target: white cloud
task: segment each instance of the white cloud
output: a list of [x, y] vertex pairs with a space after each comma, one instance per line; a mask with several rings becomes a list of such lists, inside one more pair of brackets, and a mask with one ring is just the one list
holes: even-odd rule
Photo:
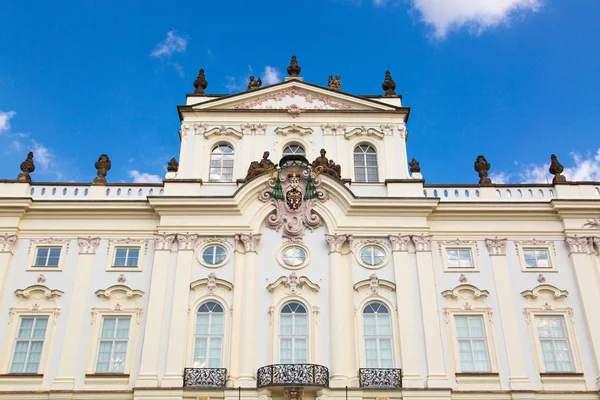
[[508, 183], [509, 177], [509, 175], [503, 172], [497, 173], [493, 173], [493, 172], [489, 174], [489, 178], [491, 179], [494, 184], [503, 184]]
[[53, 163], [54, 157], [53, 151], [49, 148], [40, 143], [39, 143], [32, 139], [32, 151], [34, 154], [34, 160], [35, 164], [40, 166], [42, 169], [46, 169]]
[[264, 84], [269, 85], [275, 84], [281, 82], [281, 72], [275, 68], [271, 66], [266, 66], [263, 75], [262, 80]]
[[187, 37], [178, 36], [175, 30], [170, 30], [167, 34], [166, 38], [155, 47], [151, 54], [152, 57], [163, 58], [167, 58], [171, 57], [173, 53], [182, 53], [186, 51], [187, 43], [188, 40]]
[[[518, 12], [530, 11], [534, 12], [540, 9], [542, 5], [542, 0], [411, 0], [412, 6], [421, 16], [422, 20], [433, 27], [435, 38], [443, 38], [451, 31], [466, 27], [478, 34], [488, 28], [507, 23]], [[373, 0], [376, 6], [384, 0]]]
[[5, 132], [9, 130], [10, 128], [10, 119], [16, 115], [16, 111], [7, 111], [9, 112], [0, 111], [0, 132]]
[[387, 2], [387, 0], [373, 0], [373, 4], [376, 6], [385, 6]]
[[173, 63], [172, 65], [176, 72], [178, 73], [179, 77], [184, 78], [185, 76], [185, 74], [182, 65], [178, 63]]
[[158, 183], [162, 182], [162, 179], [157, 175], [146, 173], [141, 173], [137, 170], [130, 170], [129, 172], [128, 170], [128, 175], [132, 178], [133, 178], [134, 183]]

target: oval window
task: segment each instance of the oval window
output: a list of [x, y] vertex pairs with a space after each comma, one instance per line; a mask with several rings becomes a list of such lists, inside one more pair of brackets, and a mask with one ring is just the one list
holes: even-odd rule
[[282, 259], [285, 264], [292, 267], [296, 267], [302, 265], [306, 261], [307, 257], [307, 253], [303, 248], [295, 246], [291, 246], [286, 249], [285, 250], [282, 255]]
[[385, 254], [384, 250], [377, 246], [365, 246], [361, 251], [360, 256], [362, 261], [366, 264], [370, 266], [375, 266], [379, 265], [383, 262], [385, 258]]
[[223, 246], [217, 245], [211, 245], [206, 247], [202, 253], [202, 258], [205, 263], [212, 265], [217, 265], [223, 263], [227, 255], [227, 250]]

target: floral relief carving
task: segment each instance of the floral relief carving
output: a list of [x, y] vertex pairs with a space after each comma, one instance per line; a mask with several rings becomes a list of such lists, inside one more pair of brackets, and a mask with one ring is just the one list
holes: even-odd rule
[[[298, 109], [307, 110], [329, 109], [336, 110], [352, 110], [356, 108], [335, 100], [327, 96], [316, 94], [312, 94], [297, 88], [292, 87], [270, 93], [260, 96], [253, 99], [233, 106], [234, 109], [288, 109], [287, 102], [292, 102]], [[294, 103], [308, 103], [308, 105], [301, 108]], [[290, 100], [283, 102], [287, 98]]]
[[0, 235], [0, 253], [9, 252], [7, 253], [12, 253], [17, 240], [17, 236], [15, 235], [7, 234], [4, 234]]
[[392, 245], [392, 251], [397, 252], [408, 252], [408, 249], [410, 240], [410, 236], [408, 235], [402, 235], [398, 234], [400, 235], [389, 235], [388, 237]]
[[566, 236], [565, 241], [569, 248], [570, 254], [586, 254], [590, 251], [588, 238], [584, 237], [572, 236]]
[[44, 274], [40, 273], [37, 279], [37, 282], [41, 284], [44, 284], [45, 283], [47, 279]]
[[388, 124], [386, 125], [381, 125], [380, 127], [383, 134], [387, 136], [391, 136], [393, 135], [394, 127], [393, 125]]
[[587, 222], [583, 224], [583, 227], [586, 227], [594, 229], [600, 229], [600, 217], [596, 217], [590, 220], [587, 220]]
[[288, 277], [283, 276], [278, 279], [274, 283], [267, 285], [267, 290], [272, 293], [277, 290], [281, 287], [285, 295], [299, 295], [303, 293], [306, 287], [311, 293], [317, 293], [320, 289], [319, 285], [312, 282], [305, 276], [299, 277], [293, 271]]
[[507, 239], [498, 239], [497, 237], [493, 239], [484, 239], [490, 256], [505, 256], [506, 254]]
[[415, 250], [418, 252], [430, 252], [431, 250], [431, 245], [432, 237], [429, 235], [412, 235], [411, 238], [415, 246]]
[[217, 274], [213, 272], [208, 275], [207, 291], [210, 293], [214, 293], [215, 290], [217, 286], [216, 275]]
[[521, 292], [521, 295], [526, 298], [531, 300], [535, 300], [539, 299], [549, 301], [547, 300], [561, 299], [566, 298], [569, 293], [565, 290], [558, 289], [557, 287], [547, 284], [541, 284], [536, 287], [532, 289]]
[[241, 126], [242, 134], [245, 135], [254, 135], [252, 136], [260, 135], [264, 135], [266, 130], [266, 124], [242, 124]]
[[79, 250], [79, 254], [95, 254], [96, 250], [100, 243], [100, 238], [96, 237], [96, 238], [89, 237], [87, 238], [78, 238]]
[[346, 132], [344, 136], [348, 139], [354, 136], [358, 136], [365, 137], [363, 136], [375, 137], [379, 139], [383, 139], [384, 135], [384, 133], [383, 132], [373, 128], [368, 128], [364, 126], [363, 126], [356, 128], [348, 132]]
[[390, 244], [386, 240], [382, 239], [374, 238], [354, 239], [352, 235], [347, 235], [347, 239], [349, 243], [350, 251], [355, 252], [357, 248], [364, 245], [373, 244], [387, 247], [389, 250]]
[[14, 292], [17, 297], [24, 300], [35, 299], [39, 299], [44, 298], [48, 300], [54, 300], [61, 296], [65, 293], [56, 289], [53, 290], [43, 285], [39, 284], [30, 286], [24, 289], [19, 289]]
[[176, 236], [178, 243], [179, 247], [179, 251], [189, 251], [194, 250], [196, 243], [198, 239], [198, 234], [188, 233], [178, 233]]
[[517, 254], [519, 254], [522, 247], [525, 246], [529, 246], [534, 247], [539, 246], [544, 247], [548, 246], [551, 247], [555, 255], [556, 255], [555, 247], [554, 246], [554, 242], [550, 240], [538, 240], [534, 238], [535, 239], [525, 240], [515, 240], [514, 242]]
[[134, 290], [122, 284], [110, 286], [106, 289], [101, 289], [96, 291], [95, 293], [99, 298], [106, 299], [116, 298], [120, 299], [124, 298], [131, 299], [136, 299], [142, 296], [144, 292], [140, 290]]
[[221, 297], [225, 297], [225, 294], [233, 289], [233, 284], [225, 280], [218, 278], [215, 273], [210, 273], [207, 278], [203, 278], [195, 281], [190, 284], [190, 289], [196, 291], [200, 291], [203, 289], [206, 294], [218, 295]]
[[462, 284], [457, 286], [451, 290], [446, 290], [441, 293], [442, 296], [449, 299], [465, 299], [463, 300], [486, 298], [490, 293], [486, 290], [482, 290], [473, 285], [469, 284]]
[[176, 234], [168, 233], [158, 233], [154, 235], [155, 251], [170, 251], [176, 236]]
[[325, 234], [325, 239], [329, 247], [329, 253], [341, 253], [341, 248], [344, 243], [348, 240], [349, 236], [347, 235], [329, 234]]
[[322, 124], [321, 127], [324, 135], [328, 136], [331, 135], [336, 136], [341, 135], [345, 135], [346, 130], [346, 126], [339, 124], [338, 125], [332, 124]]
[[107, 246], [107, 254], [109, 254], [111, 247], [118, 246], [139, 246], [144, 252], [144, 254], [147, 254], [148, 241], [144, 239], [123, 238], [125, 239], [109, 239], [109, 246]]
[[401, 138], [405, 140], [406, 140], [407, 136], [408, 136], [408, 132], [406, 129], [406, 128], [405, 124], [401, 124], [398, 126], [398, 130]]
[[297, 134], [301, 136], [303, 136], [308, 135], [313, 133], [313, 129], [311, 128], [303, 127], [293, 124], [290, 126], [284, 127], [280, 127], [275, 129], [275, 133], [279, 135], [286, 136], [292, 134]]
[[235, 239], [243, 244], [246, 252], [252, 252], [256, 253], [258, 244], [262, 238], [262, 234], [245, 234], [241, 233], [235, 235]]
[[64, 245], [65, 247], [65, 254], [68, 254], [70, 242], [70, 239], [43, 238], [41, 239], [31, 239], [30, 242], [28, 250], [28, 255], [31, 251], [31, 248], [35, 245]]
[[593, 245], [595, 245], [595, 246], [598, 250], [600, 253], [600, 237], [593, 237], [592, 240]]
[[478, 252], [477, 241], [473, 240], [462, 240], [457, 238], [456, 240], [442, 241], [438, 241], [438, 248], [441, 255], [443, 246], [453, 246], [464, 247], [468, 246], [470, 247], [474, 247], [478, 255]]
[[238, 138], [242, 138], [243, 137], [243, 133], [231, 127], [221, 126], [217, 127], [215, 127], [209, 130], [204, 131], [203, 135], [207, 139], [213, 136], [233, 136]]
[[212, 237], [201, 238], [197, 241], [196, 245], [196, 249], [204, 245], [209, 243], [220, 244], [229, 249], [229, 250], [233, 250], [232, 243], [231, 245], [230, 241], [225, 238], [220, 238], [216, 236], [212, 236]]

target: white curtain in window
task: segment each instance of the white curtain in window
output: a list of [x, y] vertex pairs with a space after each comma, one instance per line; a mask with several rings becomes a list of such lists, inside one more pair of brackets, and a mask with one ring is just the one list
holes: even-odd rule
[[363, 311], [363, 323], [366, 367], [369, 368], [393, 368], [392, 334], [391, 321], [389, 310], [384, 304], [377, 302], [373, 302], [366, 305]]
[[285, 364], [300, 364], [308, 362], [308, 318], [306, 309], [301, 303], [294, 302], [283, 305], [280, 315], [280, 363]]
[[455, 316], [456, 326], [456, 330], [461, 368], [461, 372], [487, 372], [491, 371], [490, 363], [484, 325], [483, 316]]
[[541, 349], [544, 363], [544, 368], [546, 372], [574, 372], [574, 366], [567, 332], [563, 316], [537, 316], [536, 320]]
[[128, 341], [129, 337], [130, 317], [104, 317], [101, 332], [96, 369], [96, 373], [124, 373]]
[[196, 315], [196, 324], [194, 348], [193, 365], [196, 368], [217, 368], [221, 367], [224, 325], [224, 314], [223, 307], [218, 303], [211, 300], [200, 305]]

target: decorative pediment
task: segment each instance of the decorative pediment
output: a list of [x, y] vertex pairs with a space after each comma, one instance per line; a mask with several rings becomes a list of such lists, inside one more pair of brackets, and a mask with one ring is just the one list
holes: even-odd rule
[[441, 293], [445, 298], [452, 299], [457, 299], [461, 298], [466, 300], [469, 299], [475, 299], [486, 298], [490, 293], [486, 290], [482, 290], [473, 285], [469, 284], [462, 284], [457, 286], [451, 290], [446, 290]]
[[23, 289], [19, 289], [14, 292], [16, 296], [23, 300], [36, 299], [41, 299], [54, 300], [64, 294], [64, 292], [57, 290], [52, 290], [46, 286], [42, 285], [33, 285]]
[[552, 285], [546, 284], [541, 284], [531, 290], [521, 292], [521, 295], [526, 298], [532, 300], [545, 300], [556, 299], [556, 300], [568, 297], [568, 293], [566, 290], [562, 290]]
[[125, 285], [114, 285], [105, 289], [101, 289], [96, 291], [95, 293], [99, 298], [108, 300], [113, 298], [118, 299], [136, 299], [142, 296], [145, 292], [138, 290], [134, 290]]
[[303, 136], [308, 135], [313, 133], [313, 129], [311, 128], [303, 127], [293, 124], [293, 125], [285, 127], [276, 128], [275, 133], [279, 135], [286, 136], [292, 134], [297, 134], [301, 136]]
[[376, 274], [372, 274], [369, 279], [364, 280], [357, 282], [354, 286], [354, 290], [359, 292], [364, 290], [368, 290], [373, 294], [378, 294], [381, 289], [389, 291], [396, 291], [396, 286], [393, 282], [386, 280], [378, 278]]
[[233, 288], [233, 284], [225, 280], [217, 278], [215, 273], [211, 273], [207, 278], [203, 278], [195, 281], [190, 284], [190, 289], [194, 291], [200, 291], [204, 289], [210, 293], [214, 293], [218, 289], [225, 291], [231, 291]]
[[231, 127], [221, 126], [217, 127], [215, 127], [211, 129], [204, 131], [204, 137], [208, 139], [209, 138], [213, 136], [233, 136], [238, 138], [242, 138], [243, 137], [243, 133]]
[[382, 140], [384, 136], [384, 132], [378, 130], [373, 128], [369, 128], [362, 126], [349, 131], [344, 134], [345, 138], [349, 139], [355, 136], [366, 137], [375, 137]]
[[299, 294], [303, 292], [305, 288], [314, 293], [318, 292], [320, 289], [319, 285], [312, 282], [305, 276], [299, 277], [293, 272], [287, 277], [283, 276], [278, 279], [273, 283], [267, 286], [267, 290], [272, 293], [278, 290], [283, 290], [284, 293], [289, 295], [294, 294]]

